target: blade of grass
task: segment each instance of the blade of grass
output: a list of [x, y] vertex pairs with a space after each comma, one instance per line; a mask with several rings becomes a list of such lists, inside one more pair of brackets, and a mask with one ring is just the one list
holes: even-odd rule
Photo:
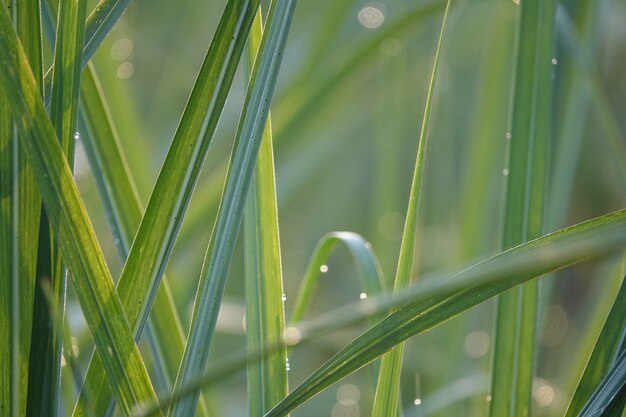
[[129, 414], [136, 402], [156, 397], [150, 381], [114, 288], [113, 282], [66, 161], [42, 102], [38, 95], [34, 78], [20, 44], [11, 26], [7, 12], [3, 8], [0, 12], [0, 57], [4, 63], [4, 71], [0, 72], [0, 83], [11, 104], [20, 131], [26, 139], [21, 142], [22, 148], [31, 159], [44, 204], [69, 269], [73, 284], [97, 347], [97, 351], [104, 363], [111, 384], [125, 413]]
[[[283, 281], [275, 180], [273, 148], [271, 126], [271, 118], [268, 112], [267, 120], [262, 135], [256, 166], [244, 210], [244, 226], [246, 318], [246, 333], [247, 345], [250, 352], [258, 351], [268, 344], [280, 346], [272, 354], [262, 358], [259, 363], [251, 363], [248, 369], [248, 408], [250, 417], [260, 417], [280, 400], [288, 394], [287, 361], [287, 351], [283, 339], [285, 324], [283, 300]], [[251, 63], [255, 62], [263, 34], [262, 14], [260, 7], [250, 32], [247, 47], [246, 72], [250, 77], [252, 72]]]
[[[3, 255], [7, 255], [1, 263], [10, 262], [2, 266], [3, 305], [11, 309], [6, 318], [10, 318], [10, 334], [5, 332], [6, 327], [2, 324], [2, 338], [8, 342], [3, 344], [10, 350], [11, 359], [5, 356], [5, 351], [0, 355], [10, 369], [1, 373], [11, 380], [3, 380], [0, 385], [10, 390], [14, 400], [10, 403], [0, 400], [3, 412], [22, 416], [26, 411], [28, 402], [29, 360], [32, 334], [37, 244], [37, 236], [40, 200], [33, 172], [27, 157], [19, 148], [17, 131], [12, 126], [10, 108], [6, 98], [2, 96], [0, 107], [0, 125], [1, 149], [4, 156], [11, 159], [3, 160], [2, 183], [0, 194], [3, 199], [2, 216], [3, 226], [8, 227], [0, 232], [1, 239], [9, 245], [2, 249]], [[38, 3], [32, 2], [13, 2], [5, 2], [12, 11], [16, 30], [36, 78], [37, 86], [41, 89], [42, 79], [42, 53]]]
[[626, 350], [623, 350], [600, 383], [587, 403], [578, 415], [580, 417], [590, 417], [594, 416], [607, 417], [611, 417], [620, 416], [624, 408], [624, 398], [626, 383]]
[[360, 235], [350, 232], [331, 232], [321, 238], [314, 251], [303, 278], [293, 310], [289, 326], [294, 326], [303, 319], [305, 313], [308, 308], [319, 278], [324, 271], [320, 270], [325, 266], [327, 260], [338, 244], [343, 243], [350, 252], [355, 264], [363, 293], [369, 296], [375, 296], [384, 292], [385, 287], [383, 275], [376, 257], [369, 244]]
[[[84, 24], [86, 12], [86, 0], [60, 0], [53, 69], [50, 119], [59, 139], [70, 169], [73, 169], [74, 162], [75, 136], [78, 108], [78, 100], [81, 72], [82, 47], [84, 35]], [[48, 319], [50, 326], [49, 347], [50, 377], [48, 386], [50, 402], [48, 411], [55, 417], [59, 411], [61, 375], [61, 365], [63, 345], [62, 328], [55, 323], [63, 323], [65, 312], [67, 279], [65, 263], [61, 256], [56, 234], [51, 230], [48, 237], [51, 241], [50, 245], [50, 258], [52, 269], [50, 277], [54, 295], [54, 309], [59, 315], [58, 320]], [[45, 228], [49, 223], [48, 214], [45, 210], [41, 216], [45, 217], [41, 223]]]
[[[551, 80], [555, 13], [556, 3], [552, 0], [536, 2], [524, 2], [520, 4], [517, 40], [517, 57], [513, 104], [509, 160], [504, 220], [503, 248], [509, 248], [541, 235], [544, 222], [545, 200], [548, 177], [548, 156], [552, 105]], [[529, 416], [531, 412], [532, 386], [534, 372], [538, 297], [537, 282], [533, 281], [498, 297], [490, 416]]]
[[[110, 114], [95, 68], [92, 64], [88, 64], [84, 72], [81, 87], [81, 120], [82, 142], [94, 174], [94, 178], [101, 195], [121, 261], [126, 260], [134, 235], [140, 224], [143, 208], [120, 144], [120, 139]], [[155, 297], [150, 324], [153, 329], [164, 363], [158, 362], [154, 365], [162, 368], [160, 372], [166, 375], [169, 384], [173, 383], [184, 348], [184, 335], [180, 319], [176, 310], [167, 278], [163, 276], [163, 281]], [[94, 386], [101, 387], [106, 383], [106, 376], [102, 371], [99, 380]], [[207, 415], [205, 399], [201, 398], [200, 407], [203, 415]], [[93, 404], [87, 403], [86, 410], [95, 409]], [[86, 390], [83, 395], [90, 394]]]
[[[214, 135], [240, 57], [259, 1], [230, 0], [226, 7], [199, 73], [146, 209], [131, 247], [118, 284], [119, 293], [128, 319], [138, 338], [142, 333], [177, 236], [211, 141]], [[96, 384], [101, 379], [102, 371], [99, 365], [92, 364], [87, 374], [84, 390], [99, 393], [92, 396], [98, 410], [106, 409], [110, 398], [110, 392]], [[75, 417], [85, 413], [80, 397], [73, 413]]]
[[[458, 314], [498, 294], [524, 282], [626, 246], [626, 210], [620, 210], [555, 232], [503, 252], [453, 275], [448, 272], [427, 274], [420, 282], [393, 296], [386, 294], [334, 310], [310, 322], [303, 322], [297, 327], [301, 337], [296, 346], [316, 339], [320, 336], [395, 310], [392, 314], [352, 342], [308, 378], [264, 417], [283, 416], [325, 388], [340, 380], [386, 352], [389, 348], [415, 335], [426, 331], [444, 322]], [[203, 376], [192, 381], [172, 397], [161, 398], [159, 404], [146, 405], [135, 417], [145, 416], [206, 386], [221, 380], [246, 366], [247, 361], [260, 359], [245, 352], [222, 361]], [[266, 354], [272, 351], [270, 346], [265, 350]]]
[[9, 104], [3, 91], [0, 95], [0, 220], [0, 299], [2, 307], [0, 318], [0, 334], [5, 342], [0, 349], [1, 378], [0, 383], [0, 410], [3, 416], [17, 417], [21, 414], [20, 405], [20, 388], [21, 380], [20, 376], [19, 327], [20, 314], [19, 309], [19, 274], [16, 263], [19, 253], [17, 252], [18, 238], [16, 234], [18, 228], [17, 207], [19, 200], [17, 178], [17, 138], [14, 131]]
[[[428, 138], [435, 83], [439, 60], [442, 48], [446, 22], [452, 0], [448, 0], [444, 12], [436, 49], [426, 100], [420, 133], [418, 141], [418, 147], [402, 239], [394, 284], [394, 294], [403, 291], [410, 283], [413, 271], [413, 264], [415, 241], [417, 233], [417, 226], [422, 180], [423, 169]], [[373, 417], [394, 416], [398, 414], [398, 407], [400, 384], [400, 378], [404, 345], [400, 344], [390, 352], [383, 356], [376, 388], [372, 414]]]
[[602, 329], [591, 355], [589, 359], [565, 414], [565, 417], [573, 417], [579, 415], [585, 404], [592, 395], [596, 386], [600, 383], [602, 379], [607, 373], [614, 360], [620, 353], [620, 343], [623, 341], [626, 328], [624, 324], [624, 317], [626, 317], [626, 280], [623, 280], [620, 289]]
[[[207, 250], [202, 270], [185, 351], [175, 384], [174, 393], [205, 370], [218, 312], [240, 224], [242, 219], [244, 203], [255, 165], [263, 132], [269, 112], [269, 108], [295, 7], [295, 0], [279, 1], [272, 2], [265, 30], [251, 76], [237, 132], [223, 196], [218, 213], [216, 225]], [[169, 411], [170, 416], [182, 417], [195, 413], [198, 395], [195, 394], [173, 405]]]

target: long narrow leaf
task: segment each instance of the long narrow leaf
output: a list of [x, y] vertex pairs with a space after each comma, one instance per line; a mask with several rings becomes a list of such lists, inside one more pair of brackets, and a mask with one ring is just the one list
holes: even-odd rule
[[[452, 0], [448, 0], [444, 13], [433, 63], [419, 138], [418, 147], [402, 239], [394, 284], [394, 292], [401, 292], [409, 285], [412, 276], [415, 240], [416, 240], [418, 215], [420, 201], [423, 169], [428, 138], [433, 97], [438, 66], [441, 53], [447, 18]], [[375, 417], [394, 416], [398, 414], [399, 389], [404, 345], [400, 344], [382, 358], [375, 396], [372, 415]]]
[[7, 13], [4, 7], [0, 13], [0, 58], [4, 63], [4, 70], [0, 72], [0, 83], [11, 104], [19, 130], [27, 140], [21, 141], [22, 148], [31, 159], [47, 213], [70, 271], [70, 275], [86, 319], [96, 344], [98, 353], [103, 361], [111, 384], [125, 413], [129, 413], [135, 404], [146, 399], [155, 398], [155, 394], [133, 338], [119, 299], [116, 295], [112, 280], [79, 195], [71, 173], [37, 90], [33, 75], [29, 67], [24, 53], [11, 26]]
[[[285, 324], [283, 300], [283, 283], [275, 179], [271, 119], [268, 113], [255, 169], [244, 211], [244, 228], [246, 267], [245, 271], [246, 289], [246, 333], [248, 348], [251, 352], [256, 351], [267, 345], [275, 345], [280, 346], [273, 354], [261, 359], [260, 363], [252, 363], [248, 369], [249, 417], [260, 417], [288, 393], [287, 364], [287, 351], [283, 339]], [[255, 61], [261, 41], [263, 31], [261, 10], [259, 9], [249, 35], [247, 51], [247, 73], [251, 75], [251, 64]]]
[[622, 341], [626, 327], [624, 321], [624, 317], [626, 317], [626, 279], [623, 280], [619, 291], [609, 314], [599, 335], [594, 348], [568, 407], [565, 417], [573, 417], [579, 414], [587, 401], [592, 395], [595, 388], [600, 382], [609, 369], [615, 357], [619, 355], [620, 342]]
[[[15, 402], [9, 405], [4, 402], [2, 410], [6, 413], [13, 412], [17, 415], [23, 415], [30, 404], [28, 392], [33, 315], [37, 253], [37, 232], [39, 224], [40, 197], [35, 182], [34, 174], [27, 156], [19, 147], [19, 137], [11, 127], [10, 111], [5, 98], [0, 98], [4, 120], [0, 125], [8, 123], [0, 129], [3, 143], [0, 147], [5, 156], [11, 156], [11, 161], [2, 161], [3, 169], [11, 170], [2, 173], [5, 186], [11, 183], [11, 190], [4, 189], [0, 194], [5, 198], [11, 193], [5, 204], [12, 204], [11, 219], [4, 217], [6, 213], [3, 208], [3, 221], [12, 228], [10, 237], [4, 235], [0, 238], [12, 246], [10, 261], [12, 265], [9, 273], [2, 272], [3, 286], [11, 282], [12, 299], [2, 301], [7, 308], [12, 307], [10, 313], [12, 337], [3, 333], [7, 340], [6, 347], [11, 347], [12, 357], [9, 363], [13, 371], [2, 375], [11, 375], [11, 382], [2, 380], [3, 390], [12, 387]], [[37, 86], [41, 90], [42, 80], [42, 53], [41, 36], [39, 25], [40, 12], [38, 2], [7, 2], [13, 7], [15, 27], [36, 79]]]
[[[544, 222], [545, 199], [548, 176], [548, 160], [552, 99], [551, 62], [553, 54], [554, 22], [556, 3], [552, 0], [544, 0], [536, 2], [521, 2], [517, 47], [517, 64], [513, 105], [510, 152], [506, 196], [503, 245], [505, 249], [541, 235]], [[531, 282], [501, 295], [498, 300], [495, 339], [491, 405], [490, 412], [492, 416], [530, 416], [531, 404], [538, 301], [538, 288], [536, 282]]]
[[[252, 73], [251, 78], [235, 140], [230, 166], [213, 236], [211, 238], [201, 273], [191, 324], [184, 355], [175, 384], [174, 393], [205, 370], [220, 304], [242, 217], [245, 200], [256, 162], [264, 127], [269, 113], [269, 108], [295, 7], [295, 0], [280, 0], [272, 3], [258, 55]], [[197, 393], [173, 405], [168, 415], [179, 417], [195, 414], [198, 397]]]
[[[55, 48], [50, 117], [52, 124], [61, 143], [61, 147], [68, 161], [69, 167], [73, 169], [74, 162], [75, 136], [78, 110], [78, 97], [82, 70], [81, 65], [86, 9], [86, 0], [60, 0], [59, 5], [59, 13]], [[60, 316], [56, 321], [49, 319], [51, 326], [51, 335], [48, 340], [49, 350], [48, 363], [49, 373], [49, 411], [53, 416], [57, 415], [59, 408], [62, 352], [63, 346], [62, 327], [58, 327], [55, 323], [63, 323], [65, 313], [67, 278], [65, 264], [60, 253], [56, 235], [51, 230], [49, 234], [51, 269], [50, 280], [55, 295], [53, 299], [54, 305], [50, 307]], [[43, 211], [42, 216], [42, 227], [49, 227], [48, 211]]]
[[624, 408], [624, 394], [626, 394], [626, 350], [620, 354], [615, 363], [608, 371], [606, 375], [602, 380], [587, 403], [578, 415], [580, 417], [589, 417], [598, 416], [605, 417], [614, 416], [620, 416]]

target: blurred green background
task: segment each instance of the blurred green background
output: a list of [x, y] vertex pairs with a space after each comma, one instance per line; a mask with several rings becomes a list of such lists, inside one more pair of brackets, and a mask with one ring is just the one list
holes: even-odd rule
[[[362, 234], [373, 246], [389, 284], [394, 276], [427, 87], [444, 1], [378, 1], [299, 1], [272, 108], [287, 318], [315, 243], [328, 231], [347, 230]], [[498, 252], [505, 185], [508, 124], [517, 6], [512, 0], [454, 0], [437, 80], [427, 153], [419, 228], [417, 281], [421, 273], [443, 268], [454, 270]], [[555, 99], [547, 232], [626, 206], [626, 64], [626, 2], [619, 1], [568, 0], [559, 3], [557, 44], [553, 59]], [[134, 1], [94, 58], [131, 169], [143, 201], [147, 202], [198, 70], [223, 9], [224, 1]], [[405, 350], [402, 395], [405, 416], [483, 416], [487, 409], [493, 314], [492, 300], [423, 335], [411, 339]], [[618, 280], [619, 258], [612, 257], [568, 269], [543, 283], [542, 332], [534, 395], [537, 416], [561, 415], [608, 308]], [[167, 272], [183, 322], [188, 325], [201, 264], [212, 229], [244, 94], [242, 73], [231, 92]], [[293, 416], [368, 416], [374, 390], [367, 367], [300, 407]], [[243, 255], [240, 247], [232, 267], [212, 355], [214, 364], [224, 354], [244, 348]], [[331, 258], [307, 318], [359, 299], [359, 285], [348, 252], [341, 248]], [[354, 328], [323, 338], [290, 354], [290, 385], [295, 386], [364, 328]], [[76, 177], [113, 273], [119, 275], [121, 268], [86, 158], [78, 146]], [[245, 371], [210, 388], [216, 416], [240, 416], [246, 413]], [[81, 366], [86, 366], [92, 344], [76, 301], [68, 303]], [[74, 396], [71, 372], [64, 372], [66, 395]]]

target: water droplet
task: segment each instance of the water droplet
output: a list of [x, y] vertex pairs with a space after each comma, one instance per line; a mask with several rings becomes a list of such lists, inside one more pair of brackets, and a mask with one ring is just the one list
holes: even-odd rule
[[558, 62], [556, 58], [552, 58], [551, 62], [553, 65], [557, 65]]
[[360, 293], [359, 297], [362, 301], [363, 300], [367, 298], [367, 294], [365, 292], [361, 292], [363, 293]]
[[80, 136], [79, 132], [75, 132], [74, 137], [75, 140], [80, 140]]
[[328, 272], [328, 266], [324, 264], [320, 266], [320, 271], [321, 273], [325, 273]]
[[378, 5], [370, 5], [362, 8], [358, 13], [358, 19], [360, 24], [364, 27], [368, 29], [375, 29], [379, 27], [384, 23], [385, 17], [384, 13]]
[[367, 249], [371, 249], [372, 247], [371, 243], [370, 242], [366, 242], [365, 245], [365, 246]]
[[487, 395], [486, 397], [486, 401], [488, 402], [492, 401], [492, 397], [491, 395]]
[[505, 168], [506, 169], [503, 169], [502, 173], [504, 176], [508, 176], [509, 174], [509, 170]]
[[417, 398], [414, 401], [414, 405], [418, 406], [422, 403], [421, 399]]
[[284, 339], [286, 344], [290, 346], [293, 346], [297, 344], [301, 341], [302, 335], [299, 329], [295, 327], [287, 327], [285, 330], [284, 335]]
[[285, 295], [283, 292], [282, 296], [282, 300], [284, 303], [287, 299], [286, 293]]
[[512, 136], [510, 132], [508, 132], [505, 134], [505, 138], [507, 139], [511, 139]]
[[286, 371], [290, 371], [290, 363], [288, 357], [286, 360]]

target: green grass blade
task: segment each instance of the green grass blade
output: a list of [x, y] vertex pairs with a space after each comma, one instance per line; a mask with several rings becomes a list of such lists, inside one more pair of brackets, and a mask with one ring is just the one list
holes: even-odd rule
[[[269, 106], [273, 93], [295, 7], [295, 1], [280, 1], [272, 3], [258, 55], [252, 73], [236, 137], [224, 191], [213, 235], [210, 241], [201, 273], [191, 324], [184, 355], [175, 384], [174, 393], [204, 371], [207, 361], [218, 312], [236, 239], [243, 214], [244, 203], [255, 165], [263, 132], [269, 112]], [[179, 417], [195, 414], [198, 395], [195, 394], [176, 404], [169, 410], [169, 415]]]
[[[283, 340], [285, 325], [283, 299], [283, 282], [275, 178], [271, 118], [268, 114], [260, 145], [256, 166], [244, 210], [244, 241], [246, 264], [245, 272], [246, 288], [246, 335], [248, 348], [251, 352], [258, 351], [265, 345], [279, 345], [277, 350], [257, 363], [252, 363], [248, 369], [249, 417], [260, 417], [288, 393], [287, 362], [287, 350]], [[249, 34], [246, 63], [254, 63], [261, 42], [263, 30], [260, 8]], [[247, 64], [247, 72], [251, 76], [251, 67]]]
[[[552, 102], [551, 60], [553, 55], [554, 23], [556, 2], [550, 0], [538, 2], [524, 2], [520, 4], [517, 49], [517, 66], [515, 79], [509, 161], [505, 210], [503, 248], [509, 248], [540, 235], [543, 228], [548, 169], [548, 157]], [[538, 288], [536, 282], [531, 282], [498, 297], [493, 367], [491, 416], [529, 416], [531, 412], [532, 389], [538, 301]]]
[[[59, 4], [59, 12], [56, 41], [55, 45], [50, 117], [52, 124], [61, 143], [61, 147], [68, 161], [69, 167], [73, 169], [74, 162], [75, 136], [78, 110], [78, 97], [82, 70], [81, 65], [86, 9], [86, 1], [61, 0]], [[60, 316], [58, 321], [48, 320], [51, 324], [49, 343], [50, 378], [48, 388], [50, 401], [49, 410], [53, 415], [57, 415], [59, 408], [61, 376], [61, 366], [63, 343], [62, 328], [57, 326], [56, 322], [63, 323], [65, 314], [66, 294], [66, 269], [60, 251], [56, 235], [50, 230], [51, 246], [50, 258], [52, 265], [52, 269], [50, 277], [53, 290], [55, 294], [54, 301], [54, 309]], [[48, 212], [43, 213], [46, 218], [42, 222], [42, 226], [47, 227], [48, 221]]]
[[573, 417], [579, 415], [585, 404], [592, 395], [595, 388], [601, 381], [608, 371], [614, 360], [619, 354], [620, 343], [624, 336], [625, 327], [623, 321], [626, 316], [626, 280], [623, 280], [620, 289], [602, 329], [576, 389], [564, 417]]
[[15, 174], [17, 170], [15, 149], [17, 142], [13, 127], [9, 104], [3, 91], [0, 95], [0, 232], [0, 300], [2, 307], [0, 318], [0, 334], [5, 341], [0, 348], [0, 388], [0, 410], [3, 416], [20, 416], [20, 382], [18, 365], [20, 361], [19, 350], [19, 315], [18, 276], [15, 261], [17, 257], [16, 248], [18, 243], [16, 233], [17, 228], [16, 207], [18, 200], [18, 193]]
[[295, 325], [303, 319], [308, 308], [316, 286], [327, 260], [339, 243], [343, 243], [351, 253], [360, 279], [363, 293], [367, 296], [375, 296], [384, 292], [385, 286], [383, 275], [378, 261], [369, 243], [358, 234], [350, 232], [331, 232], [322, 237], [318, 243], [308, 264], [293, 310], [290, 322], [291, 327]]
[[[626, 210], [621, 210], [552, 233], [501, 253], [468, 268], [455, 275], [445, 272], [427, 274], [418, 284], [395, 296], [385, 295], [369, 298], [367, 303], [360, 302], [334, 310], [310, 322], [302, 322], [298, 327], [301, 337], [299, 345], [314, 340], [320, 336], [395, 310], [393, 314], [356, 339], [308, 378], [264, 417], [283, 416], [324, 389], [385, 353], [388, 349], [412, 336], [426, 331], [494, 296], [524, 282], [556, 271], [602, 254], [626, 247]], [[247, 361], [260, 359], [256, 356], [250, 357], [245, 353], [223, 361], [184, 387], [173, 397], [161, 399], [159, 404], [148, 405], [135, 415], [143, 417], [203, 387], [219, 381], [246, 366]]]
[[614, 365], [608, 371], [606, 375], [602, 380], [587, 403], [578, 415], [580, 417], [590, 417], [594, 416], [607, 417], [620, 416], [624, 408], [624, 398], [626, 383], [626, 350], [621, 352]]
[[[393, 303], [387, 301], [379, 304], [372, 300], [371, 308], [361, 309], [356, 313], [347, 310], [333, 312], [319, 321], [334, 320], [334, 327], [339, 328], [363, 318], [363, 310], [369, 311], [368, 317], [379, 312], [381, 306], [402, 305], [396, 311], [345, 347], [309, 377], [264, 417], [283, 416], [322, 390], [370, 362], [410, 337], [423, 332], [496, 295], [533, 278], [547, 274], [608, 250], [618, 249], [626, 244], [626, 211], [622, 210], [542, 237], [499, 254], [468, 269], [451, 278], [447, 276], [435, 276], [395, 296]], [[303, 338], [317, 330], [312, 326], [308, 329], [304, 324], [300, 327]]]
[[[452, 0], [448, 0], [446, 6], [443, 17], [430, 78], [421, 128], [418, 141], [418, 147], [414, 171], [409, 198], [399, 257], [394, 284], [394, 293], [402, 291], [410, 284], [413, 267], [414, 249], [417, 232], [417, 225], [421, 191], [423, 169], [428, 138], [433, 97], [436, 77], [443, 41], [448, 13]], [[398, 407], [402, 361], [404, 346], [400, 344], [382, 358], [376, 389], [372, 413], [373, 417], [394, 416], [398, 414]]]
[[[122, 150], [119, 136], [111, 118], [94, 66], [89, 63], [84, 72], [81, 88], [82, 142], [94, 173], [94, 177], [102, 198], [119, 254], [122, 261], [126, 259], [135, 233], [141, 221], [142, 206]], [[172, 299], [171, 292], [165, 276], [154, 300], [151, 323], [165, 363], [156, 363], [155, 366], [162, 366], [162, 371], [169, 379], [169, 384], [173, 382], [184, 348], [184, 335], [181, 323]], [[112, 390], [107, 385], [106, 376], [102, 363], [96, 355], [74, 410], [75, 415], [85, 415], [89, 410], [105, 410], [111, 400]], [[206, 415], [206, 403], [201, 399], [201, 411]], [[88, 390], [98, 387], [97, 394]]]
[[[3, 406], [4, 412], [14, 412], [22, 416], [31, 402], [28, 393], [31, 345], [37, 252], [37, 233], [39, 225], [40, 198], [36, 185], [33, 171], [25, 154], [19, 148], [18, 137], [11, 127], [9, 107], [5, 98], [1, 98], [0, 112], [4, 113], [4, 121], [0, 122], [2, 133], [2, 152], [12, 161], [2, 161], [3, 167], [11, 171], [1, 173], [4, 181], [9, 181], [5, 183], [0, 194], [6, 198], [2, 216], [6, 226], [12, 226], [11, 237], [5, 236], [3, 230], [1, 240], [13, 244], [10, 273], [0, 273], [5, 281], [2, 285], [11, 283], [12, 299], [2, 301], [7, 307], [11, 306], [13, 311], [9, 316], [12, 322], [11, 329], [15, 334], [13, 338], [3, 333], [3, 338], [16, 344], [4, 343], [10, 348], [14, 358], [8, 363], [13, 367], [13, 371], [2, 375], [12, 375], [13, 392], [17, 401], [9, 407]], [[12, 2], [15, 26], [40, 90], [42, 83], [42, 53], [39, 4], [35, 2]], [[12, 385], [7, 381], [1, 383], [7, 389]], [[9, 201], [12, 205], [11, 214], [7, 212]], [[10, 181], [11, 189], [7, 189]]]
[[67, 263], [74, 286], [99, 354], [106, 366], [107, 374], [125, 413], [129, 413], [137, 402], [156, 397], [151, 384], [113, 285], [112, 279], [103, 257], [71, 173], [37, 90], [35, 82], [24, 53], [11, 26], [7, 12], [3, 9], [0, 13], [0, 57], [4, 63], [4, 71], [0, 72], [0, 83], [11, 104], [20, 131], [26, 140], [21, 141], [23, 149], [31, 159], [47, 213], [58, 240], [64, 259]]

